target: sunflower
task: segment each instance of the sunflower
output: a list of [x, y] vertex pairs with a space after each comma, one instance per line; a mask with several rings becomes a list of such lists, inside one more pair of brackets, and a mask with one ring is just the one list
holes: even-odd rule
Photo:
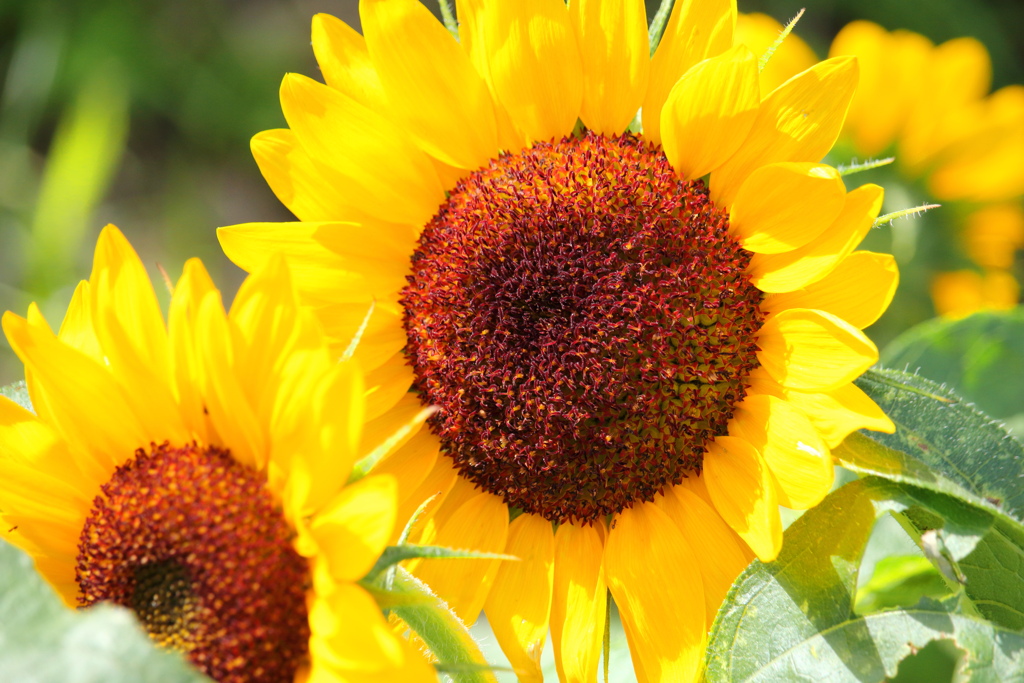
[[54, 335], [33, 303], [26, 319], [6, 312], [2, 327], [24, 366], [35, 414], [0, 396], [0, 505], [3, 537], [31, 554], [39, 571], [71, 607], [110, 601], [132, 609], [155, 642], [181, 651], [199, 668], [216, 681], [435, 681], [432, 667], [408, 643], [396, 637], [371, 596], [355, 582], [373, 566], [392, 532], [396, 513], [396, 484], [391, 476], [370, 476], [344, 486], [359, 450], [364, 409], [362, 378], [353, 363], [333, 360], [315, 323], [298, 306], [287, 268], [279, 258], [244, 283], [228, 314], [200, 261], [191, 259], [174, 289], [167, 326], [141, 261], [120, 232], [109, 225], [99, 237], [91, 278], [78, 286], [59, 333]]
[[[992, 66], [985, 45], [971, 37], [955, 38], [937, 46], [920, 34], [904, 30], [888, 31], [875, 23], [860, 20], [846, 25], [833, 39], [829, 55], [857, 55], [861, 66], [861, 82], [838, 143], [847, 154], [863, 158], [894, 155], [899, 176], [916, 192], [931, 200], [953, 205], [946, 215], [955, 217], [954, 231], [941, 237], [947, 242], [945, 260], [954, 264], [964, 248], [973, 268], [933, 274], [929, 290], [938, 314], [960, 316], [981, 309], [1007, 309], [1020, 301], [1015, 258], [1024, 244], [1021, 232], [1024, 174], [1024, 87], [1012, 84], [989, 94]], [[814, 53], [800, 38], [790, 35], [761, 77], [778, 83], [815, 63]], [[740, 17], [741, 41], [756, 51], [773, 42], [782, 27], [777, 21], [760, 13]]]
[[857, 60], [844, 56], [815, 65], [770, 92], [759, 89], [757, 56], [734, 40], [735, 2], [677, 2], [652, 57], [642, 1], [458, 1], [458, 39], [415, 0], [364, 0], [360, 5], [363, 36], [329, 15], [313, 18], [313, 48], [327, 84], [289, 73], [280, 90], [287, 129], [258, 133], [251, 147], [266, 180], [300, 222], [244, 224], [219, 230], [227, 256], [249, 271], [281, 252], [292, 265], [300, 295], [342, 352], [353, 340], [380, 408], [397, 423], [425, 404], [440, 408], [403, 454], [380, 463], [399, 480], [400, 517], [430, 499], [415, 536], [422, 542], [511, 554], [522, 561], [421, 562], [413, 569], [469, 623], [483, 611], [521, 680], [540, 680], [540, 656], [550, 629], [560, 679], [585, 682], [596, 678], [609, 590], [622, 619], [640, 680], [690, 680], [698, 674], [707, 630], [732, 580], [753, 557], [773, 560], [783, 539], [778, 505], [802, 510], [819, 502], [834, 482], [830, 449], [861, 426], [890, 432], [894, 425], [851, 381], [877, 360], [877, 351], [861, 330], [880, 315], [893, 295], [897, 274], [892, 257], [854, 250], [879, 213], [883, 190], [871, 184], [848, 191], [836, 170], [818, 162], [837, 137], [857, 82]]

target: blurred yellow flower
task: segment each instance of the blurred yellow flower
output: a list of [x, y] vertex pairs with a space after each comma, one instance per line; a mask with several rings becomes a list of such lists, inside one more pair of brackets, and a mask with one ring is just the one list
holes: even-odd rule
[[327, 84], [288, 74], [280, 91], [288, 129], [263, 132], [253, 139], [253, 152], [268, 183], [301, 222], [249, 224], [220, 229], [221, 245], [232, 260], [250, 272], [282, 252], [294, 267], [298, 289], [342, 352], [354, 337], [382, 418], [400, 424], [425, 404], [441, 408], [403, 456], [384, 459], [379, 468], [398, 477], [403, 520], [428, 496], [437, 494], [415, 535], [420, 542], [512, 554], [521, 562], [423, 560], [414, 570], [469, 623], [483, 611], [521, 680], [537, 680], [549, 625], [561, 680], [593, 680], [597, 674], [609, 591], [619, 607], [639, 680], [690, 681], [699, 674], [707, 630], [731, 582], [752, 557], [775, 559], [783, 539], [778, 505], [804, 510], [820, 501], [834, 481], [830, 449], [858, 427], [891, 432], [893, 424], [851, 381], [877, 360], [877, 351], [861, 330], [879, 317], [892, 298], [898, 276], [891, 256], [854, 250], [878, 215], [883, 190], [870, 184], [848, 192], [836, 169], [819, 163], [839, 133], [857, 81], [856, 60], [842, 57], [817, 63], [775, 91], [760, 87], [756, 54], [735, 41], [735, 1], [677, 2], [652, 58], [642, 0], [457, 2], [461, 23], [459, 42], [416, 0], [362, 0], [360, 9], [365, 38], [333, 17], [318, 14], [313, 23], [313, 48]]
[[195, 665], [216, 681], [435, 681], [434, 669], [407, 642], [395, 636], [372, 597], [356, 583], [373, 566], [394, 530], [397, 488], [392, 476], [372, 476], [344, 486], [359, 451], [364, 410], [362, 378], [353, 364], [332, 359], [315, 323], [299, 309], [286, 265], [278, 258], [244, 282], [228, 314], [200, 261], [191, 259], [174, 289], [167, 326], [141, 260], [116, 227], [108, 226], [99, 237], [91, 278], [78, 286], [58, 335], [54, 335], [33, 303], [26, 319], [6, 312], [2, 327], [24, 366], [35, 415], [0, 396], [0, 504], [3, 538], [29, 552], [40, 572], [71, 607], [111, 601], [132, 609], [157, 643], [183, 651]]
[[[899, 172], [909, 180], [923, 180], [930, 196], [939, 202], [1000, 203], [998, 207], [978, 209], [965, 223], [962, 239], [969, 245], [969, 253], [987, 274], [968, 277], [965, 272], [952, 273], [932, 284], [933, 299], [937, 312], [963, 315], [979, 308], [1003, 308], [1014, 305], [1011, 266], [1020, 242], [1005, 231], [1014, 219], [1006, 213], [1020, 214], [1019, 198], [1024, 192], [1024, 86], [1010, 85], [990, 94], [991, 64], [986, 47], [974, 38], [957, 38], [936, 46], [924, 36], [905, 30], [888, 31], [869, 21], [854, 21], [843, 28], [832, 42], [829, 56], [856, 55], [861, 66], [861, 80], [840, 138], [862, 159], [894, 154]], [[761, 76], [776, 82], [787, 79], [815, 61], [812, 50], [799, 38], [790, 34]], [[743, 43], [763, 51], [779, 34], [783, 26], [768, 16], [756, 14], [739, 18]]]

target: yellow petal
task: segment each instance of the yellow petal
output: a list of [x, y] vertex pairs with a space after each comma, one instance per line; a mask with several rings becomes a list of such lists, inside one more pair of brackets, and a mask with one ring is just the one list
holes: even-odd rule
[[[413, 528], [409, 529], [409, 538], [415, 542], [432, 543], [433, 537], [429, 541], [423, 540], [422, 531], [430, 519], [446, 501], [459, 478], [449, 458], [436, 457], [427, 475], [414, 488], [404, 487], [403, 476], [396, 476], [400, 487], [396, 529], [390, 542], [395, 543], [401, 533], [405, 531], [415, 513], [423, 506], [425, 501], [431, 501], [423, 508], [422, 517]], [[392, 471], [382, 465], [380, 472], [385, 473]]]
[[217, 235], [223, 249], [232, 261], [250, 273], [258, 269], [273, 255], [280, 252], [291, 266], [296, 288], [301, 292], [305, 300], [314, 303], [329, 303], [345, 301], [346, 291], [353, 286], [370, 287], [372, 293], [379, 292], [381, 297], [400, 290], [405, 284], [404, 277], [414, 243], [411, 230], [405, 227], [374, 221], [367, 225], [340, 222], [276, 223], [251, 223], [218, 228]]
[[752, 283], [764, 292], [778, 293], [796, 291], [822, 278], [831, 270], [859, 244], [870, 229], [882, 206], [883, 192], [881, 187], [869, 184], [860, 187], [846, 194], [842, 211], [833, 223], [817, 238], [806, 245], [793, 251], [779, 254], [753, 254], [748, 271]]
[[60, 341], [82, 352], [102, 364], [104, 356], [103, 350], [96, 336], [95, 327], [92, 319], [90, 282], [82, 280], [76, 287], [63, 320], [57, 336]]
[[332, 577], [341, 581], [357, 581], [370, 570], [387, 545], [395, 523], [397, 486], [393, 476], [369, 476], [345, 487], [313, 520], [310, 526], [310, 532], [317, 543]]
[[683, 75], [672, 89], [662, 110], [661, 135], [666, 156], [683, 179], [691, 180], [705, 175], [719, 166], [740, 148], [750, 130], [756, 117], [760, 98], [758, 87], [757, 61], [753, 54], [742, 45], [723, 54], [698, 63]]
[[822, 62], [794, 77], [764, 98], [750, 133], [739, 151], [711, 175], [711, 197], [719, 206], [728, 206], [747, 177], [760, 166], [778, 162], [817, 162], [830, 150], [838, 135], [856, 86], [858, 72], [855, 58], [839, 57]]
[[782, 530], [775, 484], [770, 471], [760, 454], [751, 444], [740, 438], [728, 436], [718, 438], [707, 447], [702, 475], [715, 508], [725, 521], [748, 545], [763, 562], [775, 560], [782, 543]]
[[831, 314], [808, 309], [789, 309], [769, 318], [762, 327], [758, 335], [759, 360], [772, 377], [786, 388], [809, 391], [828, 391], [853, 380], [878, 360], [878, 351], [874, 344], [859, 330]]
[[8, 312], [3, 315], [3, 329], [12, 348], [31, 373], [45, 402], [54, 426], [73, 450], [76, 461], [86, 476], [95, 481], [106, 481], [115, 467], [132, 457], [136, 449], [148, 446], [151, 438], [131, 407], [131, 402], [106, 368], [84, 354], [59, 342], [46, 326], [30, 324], [27, 320]]
[[428, 156], [415, 146], [402, 129], [361, 104], [331, 88], [299, 75], [288, 74], [281, 85], [281, 99], [284, 115], [303, 148], [310, 156], [333, 168], [345, 182], [333, 188], [341, 202], [388, 221], [418, 225], [427, 222], [444, 200], [443, 189]]
[[583, 96], [582, 64], [579, 49], [564, 0], [521, 0], [486, 4], [482, 14], [482, 33], [488, 68], [488, 77], [498, 100], [502, 103], [516, 126], [532, 141], [559, 139], [571, 132], [579, 115]]
[[670, 517], [680, 530], [699, 560], [698, 564], [703, 584], [707, 624], [712, 623], [732, 583], [754, 557], [749, 549], [708, 502], [686, 487], [675, 486], [668, 488], [663, 496], [656, 496], [654, 503]]
[[102, 230], [97, 242], [89, 289], [93, 329], [102, 348], [105, 362], [128, 396], [146, 396], [145, 401], [135, 401], [133, 408], [151, 441], [159, 443], [167, 439], [182, 443], [191, 437], [185, 427], [172, 392], [168, 335], [161, 310], [148, 275], [138, 255], [120, 231], [111, 224]]
[[264, 178], [277, 198], [301, 221], [315, 221], [338, 220], [349, 215], [351, 208], [343, 199], [343, 193], [338, 193], [335, 188], [343, 186], [347, 181], [342, 175], [330, 167], [311, 158], [302, 148], [294, 132], [288, 129], [277, 129], [259, 132], [251, 139], [251, 151]]
[[369, 109], [386, 114], [388, 110], [386, 96], [362, 35], [334, 16], [321, 13], [314, 16], [312, 22], [312, 47], [323, 77], [328, 85], [355, 100]]
[[971, 213], [965, 220], [965, 234], [968, 252], [973, 261], [984, 268], [1012, 270], [1017, 250], [1024, 250], [1024, 206], [1013, 203], [986, 206]]
[[474, 170], [484, 165], [498, 153], [496, 125], [491, 96], [487, 86], [449, 31], [442, 26], [419, 0], [363, 0], [358, 6], [367, 47], [387, 96], [391, 112], [422, 149], [443, 162], [457, 167]]
[[[466, 624], [475, 622], [487, 598], [499, 567], [499, 560], [483, 559], [461, 559], [456, 561], [450, 560], [424, 560], [415, 571], [416, 575], [433, 589]], [[471, 498], [452, 513], [449, 519], [439, 527], [433, 544], [447, 547], [488, 552], [504, 552], [509, 526], [507, 507], [498, 496], [481, 492]]]
[[555, 562], [550, 624], [556, 665], [560, 681], [568, 683], [590, 683], [596, 679], [602, 647], [607, 605], [607, 590], [604, 573], [602, 537], [597, 528], [566, 523], [559, 526], [555, 536]]
[[631, 655], [640, 681], [696, 681], [700, 669], [707, 628], [702, 579], [697, 568], [698, 559], [679, 529], [665, 513], [652, 503], [644, 503], [627, 509], [617, 515], [610, 530], [604, 556], [607, 581], [626, 629]]
[[182, 417], [188, 429], [203, 443], [212, 443], [209, 426], [209, 420], [201, 392], [204, 382], [196, 345], [195, 320], [201, 300], [209, 294], [219, 295], [211, 278], [199, 259], [194, 258], [186, 261], [181, 277], [175, 285], [168, 312], [168, 335], [171, 347], [170, 364]]
[[698, 62], [726, 51], [733, 43], [733, 32], [736, 21], [736, 4], [734, 0], [683, 0], [674, 4], [661, 40], [651, 60], [649, 83], [642, 105], [643, 136], [655, 144], [660, 144], [662, 139], [661, 125], [662, 109], [670, 92], [680, 77]]
[[749, 395], [736, 409], [729, 429], [730, 434], [744, 439], [759, 451], [776, 479], [779, 504], [792, 509], [804, 510], [814, 506], [828, 493], [834, 480], [834, 469], [829, 448], [806, 416], [786, 401], [774, 395]]
[[826, 165], [806, 163], [778, 163], [761, 167], [749, 175], [737, 193], [730, 214], [730, 227], [744, 248], [755, 253], [772, 254], [791, 251], [807, 244], [825, 231], [842, 210], [846, 194], [842, 179], [834, 168]]
[[586, 126], [595, 132], [611, 136], [621, 134], [634, 118], [642, 102], [646, 89], [650, 62], [647, 24], [644, 3], [640, 0], [580, 0], [571, 4], [570, 9], [582, 57], [583, 77], [583, 99], [580, 116]]
[[554, 563], [554, 535], [551, 522], [537, 515], [524, 513], [511, 522], [508, 528], [508, 539], [504, 553], [520, 558], [501, 562], [493, 585], [484, 607], [488, 622], [520, 681], [542, 681], [541, 658], [548, 627], [551, 606]]
[[477, 72], [486, 81], [492, 95], [498, 136], [499, 147], [504, 151], [517, 151], [528, 145], [527, 137], [517, 128], [506, 108], [501, 102], [496, 90], [494, 82], [490, 78], [490, 70], [486, 45], [484, 14], [484, 0], [454, 0], [459, 24], [459, 41]]
[[396, 405], [403, 396], [408, 393], [415, 377], [412, 369], [408, 364], [404, 354], [396, 354], [387, 362], [366, 375], [367, 399], [366, 415], [367, 419], [374, 419], [382, 415]]
[[204, 405], [208, 408], [211, 423], [225, 446], [230, 449], [233, 458], [252, 467], [259, 468], [266, 464], [268, 455], [267, 442], [268, 436], [260, 422], [234, 370], [234, 351], [231, 343], [232, 333], [219, 297], [214, 291], [206, 295], [200, 305], [196, 318], [196, 335], [203, 386]]
[[[372, 372], [392, 359], [406, 344], [406, 334], [402, 324], [403, 312], [399, 304], [369, 299], [362, 303], [344, 303], [323, 305], [312, 309], [314, 314], [338, 352], [344, 352], [355, 343], [354, 357], [365, 371]], [[368, 295], [364, 288], [362, 295]], [[353, 291], [356, 296], [361, 292]]]
[[[422, 429], [407, 442], [384, 457], [373, 469], [373, 474], [389, 474], [394, 476], [398, 489], [397, 498], [400, 504], [408, 499], [411, 493], [423, 484], [437, 463], [441, 442], [427, 429]], [[408, 520], [408, 514], [405, 518], [399, 517], [398, 524], [404, 527]]]
[[824, 439], [830, 448], [836, 448], [851, 432], [864, 428], [891, 434], [895, 432], [895, 426], [879, 407], [861, 390], [853, 384], [846, 384], [829, 392], [821, 393], [787, 392], [786, 399], [807, 416]]
[[319, 596], [311, 603], [309, 617], [311, 634], [310, 649], [312, 670], [310, 680], [319, 683], [336, 680], [352, 683], [435, 683], [437, 675], [427, 659], [413, 648], [409, 642], [395, 634], [383, 616], [379, 607], [370, 595], [357, 584], [341, 583], [328, 595]]
[[294, 373], [298, 379], [286, 377], [280, 388], [274, 407], [271, 428], [274, 451], [272, 455], [288, 478], [288, 507], [305, 517], [320, 509], [347, 481], [360, 451], [363, 424], [365, 415], [363, 378], [354, 363], [331, 361], [314, 367], [302, 367]]
[[764, 312], [773, 313], [793, 308], [809, 308], [825, 311], [842, 319], [859, 329], [866, 328], [876, 321], [886, 309], [893, 298], [898, 282], [898, 270], [895, 260], [891, 255], [862, 251], [857, 251], [843, 259], [832, 272], [822, 279], [794, 292], [768, 295], [760, 307]]

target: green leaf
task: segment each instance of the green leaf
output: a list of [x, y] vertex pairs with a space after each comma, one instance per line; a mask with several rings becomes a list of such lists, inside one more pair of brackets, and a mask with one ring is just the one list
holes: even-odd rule
[[905, 332], [887, 346], [882, 353], [882, 361], [887, 367], [907, 368], [937, 382], [954, 386], [963, 396], [994, 417], [1007, 418], [1024, 412], [1024, 382], [1007, 380], [1024, 377], [1024, 306], [1009, 311], [983, 312], [958, 320], [939, 318], [918, 325]]
[[0, 387], [0, 395], [4, 396], [10, 399], [27, 410], [34, 412], [28, 392], [26, 382], [23, 380], [6, 386]]
[[974, 614], [974, 607], [963, 594], [939, 602], [926, 600], [915, 607], [860, 616], [854, 610], [854, 594], [861, 554], [878, 516], [887, 512], [901, 516], [922, 512], [937, 518], [951, 515], [951, 529], [961, 536], [980, 535], [965, 561], [985, 545], [988, 511], [941, 494], [869, 476], [840, 488], [790, 526], [779, 559], [767, 564], [754, 561], [736, 581], [712, 629], [707, 656], [708, 681], [774, 681], [778, 680], [881, 681], [896, 674], [900, 661], [935, 639], [950, 639], [964, 651], [966, 669], [979, 680], [1002, 681], [1024, 676], [1024, 635], [990, 623]]
[[104, 604], [84, 611], [74, 611], [65, 607], [59, 598], [34, 570], [30, 558], [4, 541], [0, 541], [0, 681], [31, 681], [35, 683], [154, 683], [197, 682], [209, 680], [191, 668], [178, 654], [158, 649], [138, 625], [129, 610]]
[[990, 505], [1017, 522], [1024, 518], [1024, 446], [1012, 439], [1004, 429], [953, 392], [921, 377], [890, 370], [870, 370], [856, 382], [886, 413], [898, 427], [894, 435], [862, 432], [852, 436], [833, 452], [841, 465], [862, 474], [874, 474], [956, 496], [980, 505]]
[[855, 610], [856, 614], [867, 614], [888, 608], [911, 606], [919, 602], [922, 597], [938, 598], [948, 594], [948, 588], [941, 575], [931, 561], [919, 555], [885, 557], [876, 564], [870, 580], [856, 592]]

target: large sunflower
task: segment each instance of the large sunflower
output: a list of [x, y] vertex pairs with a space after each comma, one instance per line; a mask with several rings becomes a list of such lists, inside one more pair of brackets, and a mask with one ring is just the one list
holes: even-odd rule
[[364, 36], [325, 14], [313, 20], [313, 46], [327, 85], [299, 75], [286, 75], [280, 95], [289, 129], [263, 132], [253, 139], [253, 152], [272, 189], [302, 222], [233, 226], [218, 233], [227, 255], [249, 271], [281, 252], [293, 264], [299, 291], [342, 351], [358, 336], [357, 350], [383, 413], [398, 422], [427, 403], [441, 408], [403, 454], [380, 465], [398, 477], [403, 515], [436, 493], [418, 533], [423, 542], [509, 553], [523, 561], [422, 562], [415, 570], [469, 622], [482, 610], [522, 680], [540, 679], [539, 659], [550, 626], [560, 678], [586, 682], [596, 677], [609, 588], [624, 624], [640, 680], [686, 681], [697, 674], [708, 627], [730, 583], [754, 555], [769, 561], [779, 552], [782, 536], [778, 505], [804, 510], [821, 500], [834, 481], [830, 449], [856, 428], [893, 430], [892, 423], [850, 382], [876, 360], [877, 350], [861, 331], [885, 310], [898, 280], [892, 257], [854, 250], [877, 216], [883, 190], [870, 184], [848, 192], [836, 170], [819, 162], [839, 133], [857, 81], [856, 59], [838, 58], [815, 65], [769, 93], [758, 89], [758, 57], [732, 40], [737, 8], [732, 0], [677, 2], [652, 58], [642, 1], [460, 1], [458, 40], [416, 0], [365, 0], [359, 4]]
[[[854, 55], [860, 60], [862, 78], [838, 144], [850, 157], [871, 158], [890, 154], [896, 157], [895, 168], [911, 192], [948, 205], [942, 215], [955, 224], [953, 231], [929, 230], [942, 245], [918, 249], [938, 254], [943, 263], [930, 264], [930, 291], [937, 314], [962, 315], [984, 308], [1005, 309], [1017, 305], [1020, 297], [1020, 254], [1024, 249], [1024, 212], [1021, 205], [1024, 182], [1024, 86], [1010, 85], [989, 93], [993, 67], [984, 44], [971, 37], [956, 38], [937, 45], [921, 34], [905, 30], [889, 31], [872, 22], [860, 20], [846, 25], [834, 38], [829, 51], [831, 56]], [[813, 51], [796, 35], [789, 37], [762, 75], [762, 83], [777, 84], [816, 62]], [[756, 52], [773, 43], [782, 26], [763, 13], [740, 17], [739, 40]]]
[[117, 229], [109, 225], [99, 237], [91, 279], [79, 285], [59, 333], [55, 336], [33, 304], [26, 319], [6, 312], [2, 328], [24, 364], [35, 415], [0, 396], [0, 504], [3, 538], [26, 550], [69, 607], [111, 601], [131, 608], [156, 642], [183, 651], [195, 665], [217, 681], [434, 681], [433, 669], [408, 643], [395, 636], [371, 596], [355, 583], [373, 566], [392, 533], [396, 514], [396, 487], [392, 476], [372, 476], [344, 486], [361, 447], [364, 384], [353, 364], [333, 360], [315, 323], [299, 308], [286, 266], [279, 259], [245, 282], [226, 315], [219, 295], [198, 259], [188, 262], [173, 294], [166, 326], [148, 277], [135, 252]]

